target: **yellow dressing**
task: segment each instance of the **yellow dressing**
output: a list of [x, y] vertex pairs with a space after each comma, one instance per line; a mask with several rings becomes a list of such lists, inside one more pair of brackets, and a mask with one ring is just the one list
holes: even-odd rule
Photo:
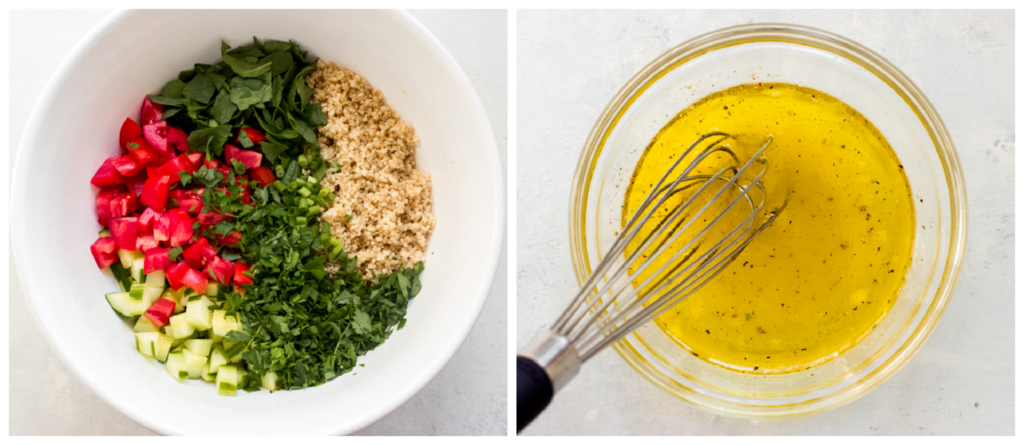
[[775, 139], [765, 154], [769, 166], [763, 180], [768, 194], [767, 210], [787, 201], [787, 206], [772, 225], [759, 235], [733, 263], [701, 290], [657, 318], [654, 322], [691, 354], [720, 365], [751, 372], [778, 373], [794, 371], [825, 362], [857, 344], [885, 316], [898, 295], [911, 260], [914, 220], [911, 192], [898, 158], [881, 133], [852, 107], [819, 91], [789, 84], [770, 83], [742, 85], [710, 95], [679, 113], [651, 142], [637, 166], [625, 198], [623, 224], [681, 152], [707, 131], [724, 131], [737, 137], [731, 146], [741, 160], [749, 159], [769, 134]]

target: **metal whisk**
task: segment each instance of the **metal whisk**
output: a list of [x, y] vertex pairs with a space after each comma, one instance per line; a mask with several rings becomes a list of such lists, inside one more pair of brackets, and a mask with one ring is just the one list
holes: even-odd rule
[[[555, 393], [563, 388], [578, 372], [581, 365], [605, 347], [617, 341], [697, 291], [733, 261], [751, 241], [774, 220], [781, 208], [770, 211], [764, 222], [757, 221], [765, 206], [767, 196], [762, 180], [768, 164], [761, 155], [773, 141], [770, 135], [750, 159], [742, 162], [726, 142], [732, 138], [727, 133], [715, 132], [703, 135], [686, 150], [656, 184], [619, 233], [610, 248], [566, 309], [549, 329], [539, 332], [517, 357], [517, 429], [522, 430], [546, 407]], [[714, 170], [713, 174], [697, 174], [702, 170]], [[707, 148], [693, 152], [706, 141]]]

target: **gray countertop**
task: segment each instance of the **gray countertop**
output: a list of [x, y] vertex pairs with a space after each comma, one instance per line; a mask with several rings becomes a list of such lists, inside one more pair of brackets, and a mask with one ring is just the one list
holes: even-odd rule
[[[507, 240], [489, 296], [481, 315], [466, 341], [445, 368], [419, 393], [392, 413], [357, 433], [361, 435], [505, 435], [507, 428]], [[153, 433], [129, 419], [104, 402], [71, 374], [64, 364], [54, 355], [31, 315], [14, 271], [11, 256], [10, 309], [10, 434], [15, 435], [147, 435]], [[85, 34], [110, 11], [11, 11], [10, 82], [10, 160], [12, 166], [28, 115], [49, 78], [61, 60]], [[444, 44], [466, 73], [481, 99], [494, 131], [503, 166], [507, 166], [507, 17], [506, 11], [412, 11], [414, 15]]]
[[891, 379], [861, 399], [830, 412], [799, 419], [756, 422], [721, 416], [683, 403], [661, 391], [632, 371], [613, 351], [604, 351], [592, 360], [528, 430], [526, 434], [692, 434], [696, 435], [963, 434], [1014, 434], [1014, 426], [1014, 72], [1014, 19], [1012, 11], [732, 11], [519, 11], [517, 15], [517, 250], [517, 345], [524, 345], [536, 330], [554, 321], [577, 288], [568, 248], [569, 189], [581, 147], [604, 106], [626, 81], [656, 56], [691, 37], [723, 27], [754, 22], [787, 22], [817, 27], [844, 35], [878, 52], [903, 70], [927, 95], [942, 116], [958, 149], [967, 183], [969, 215], [968, 248], [958, 286], [942, 321], [917, 355]]

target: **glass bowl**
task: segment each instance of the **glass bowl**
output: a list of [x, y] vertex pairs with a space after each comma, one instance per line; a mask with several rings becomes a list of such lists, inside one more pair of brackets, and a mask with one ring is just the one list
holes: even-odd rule
[[693, 357], [650, 321], [613, 346], [626, 363], [659, 388], [687, 402], [730, 415], [755, 418], [795, 417], [823, 411], [852, 401], [884, 382], [906, 363], [930, 335], [947, 306], [956, 283], [965, 250], [967, 210], [963, 174], [952, 140], [933, 106], [907, 76], [876, 53], [846, 38], [813, 28], [782, 24], [755, 24], [727, 28], [696, 37], [668, 51], [641, 70], [611, 100], [594, 126], [578, 161], [571, 194], [570, 225], [571, 253], [578, 281], [582, 284], [621, 228], [621, 207], [630, 177], [645, 148], [659, 130], [682, 109], [713, 92], [751, 82], [785, 82], [821, 90], [849, 104], [865, 116], [886, 136], [903, 165], [913, 193], [916, 222], [912, 262], [901, 292], [889, 314], [862, 341], [834, 359], [802, 371], [779, 374], [742, 373]]

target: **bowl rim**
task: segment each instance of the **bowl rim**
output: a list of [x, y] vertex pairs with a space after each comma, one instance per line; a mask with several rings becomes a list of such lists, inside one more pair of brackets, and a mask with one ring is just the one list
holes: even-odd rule
[[753, 23], [722, 28], [696, 36], [666, 51], [637, 72], [616, 94], [605, 107], [590, 132], [579, 157], [570, 193], [569, 212], [570, 254], [577, 280], [580, 285], [586, 280], [591, 270], [587, 244], [587, 203], [594, 172], [605, 144], [618, 122], [629, 108], [648, 88], [669, 72], [691, 60], [713, 51], [747, 43], [773, 42], [803, 45], [835, 54], [871, 72], [902, 98], [915, 114], [926, 130], [943, 168], [950, 201], [950, 219], [949, 248], [940, 281], [926, 313], [897, 351], [887, 358], [879, 368], [862, 378], [862, 384], [850, 386], [796, 406], [764, 409], [730, 404], [729, 408], [701, 403], [696, 392], [685, 387], [671, 386], [657, 376], [658, 371], [650, 368], [625, 339], [613, 344], [613, 348], [631, 368], [660, 389], [690, 404], [733, 416], [759, 419], [797, 417], [825, 411], [853, 401], [883, 383], [906, 364], [929, 337], [947, 307], [958, 280], [966, 248], [967, 220], [967, 202], [964, 176], [956, 150], [941, 117], [921, 90], [901, 70], [878, 54], [854, 41], [834, 33], [807, 26], [781, 23]]
[[[466, 294], [476, 297], [466, 301], [472, 315], [460, 324], [448, 322], [450, 329], [456, 333], [455, 341], [439, 349], [433, 361], [422, 366], [423, 372], [407, 386], [409, 390], [384, 404], [379, 412], [367, 415], [349, 424], [324, 428], [324, 433], [343, 434], [354, 432], [367, 426], [392, 412], [422, 390], [448, 363], [463, 344], [477, 321], [489, 296], [499, 264], [507, 219], [506, 214], [505, 172], [503, 171], [492, 126], [478, 94], [453, 56], [434, 34], [406, 10], [377, 10], [377, 12], [389, 16], [401, 25], [408, 26], [418, 37], [437, 50], [440, 61], [447, 70], [455, 74], [455, 82], [468, 99], [473, 112], [474, 122], [468, 122], [489, 136], [479, 151], [484, 167], [492, 172], [494, 209], [491, 209], [495, 223], [489, 236], [487, 257], [480, 258], [487, 277], [475, 287], [466, 289]], [[66, 82], [68, 73], [80, 60], [84, 52], [96, 44], [97, 39], [118, 23], [128, 20], [140, 10], [119, 9], [103, 18], [79, 40], [54, 70], [35, 103], [27, 121], [11, 171], [11, 209], [9, 221], [11, 229], [11, 249], [14, 260], [14, 266], [31, 313], [50, 347], [78, 380], [84, 383], [106, 403], [137, 423], [160, 434], [175, 435], [188, 433], [173, 426], [156, 423], [130, 409], [110, 392], [80, 369], [40, 312], [37, 296], [43, 292], [29, 278], [31, 273], [18, 265], [26, 262], [25, 254], [31, 250], [26, 236], [15, 236], [25, 231], [23, 224], [13, 215], [21, 213], [14, 209], [29, 209], [29, 203], [24, 199], [28, 174], [22, 170], [33, 153], [25, 148], [35, 145], [37, 136], [43, 127], [44, 109], [48, 109], [55, 99], [54, 95], [59, 86]]]

